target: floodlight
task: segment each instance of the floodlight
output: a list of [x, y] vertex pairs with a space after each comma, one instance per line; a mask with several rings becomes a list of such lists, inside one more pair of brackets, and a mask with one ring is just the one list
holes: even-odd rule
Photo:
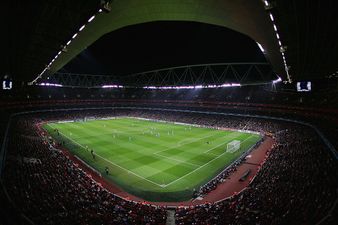
[[279, 41], [280, 37], [278, 33], [276, 31], [276, 36]]
[[82, 25], [79, 30], [80, 31], [82, 31], [85, 27], [85, 25]]
[[95, 17], [95, 15], [94, 15], [88, 19], [88, 22], [91, 22]]
[[278, 29], [277, 31], [277, 27], [274, 23], [273, 25], [274, 29], [277, 33]]
[[265, 50], [260, 43], [256, 42], [262, 52], [265, 53]]
[[275, 6], [274, 2], [270, 3], [266, 0], [264, 0], [264, 6], [265, 10], [269, 11], [270, 10]]

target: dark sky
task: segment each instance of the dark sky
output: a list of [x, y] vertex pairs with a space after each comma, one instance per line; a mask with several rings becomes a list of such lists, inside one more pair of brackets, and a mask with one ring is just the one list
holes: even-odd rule
[[119, 75], [128, 74], [150, 70], [182, 65], [224, 62], [266, 62], [264, 56], [254, 41], [247, 36], [223, 27], [193, 22], [167, 22], [157, 22], [147, 23], [126, 27], [110, 33], [101, 38], [66, 65], [60, 72], [86, 73], [93, 74], [108, 74]]

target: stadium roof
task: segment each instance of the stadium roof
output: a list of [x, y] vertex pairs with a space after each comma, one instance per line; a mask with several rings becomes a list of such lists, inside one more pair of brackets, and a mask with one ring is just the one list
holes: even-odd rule
[[59, 51], [65, 40], [69, 39], [76, 29], [77, 30], [79, 25], [87, 21], [89, 15], [97, 11], [99, 6], [97, 1], [87, 0], [59, 0], [55, 1], [51, 0], [45, 0], [25, 1], [16, 0], [12, 1], [6, 1], [1, 4], [3, 18], [1, 20], [3, 33], [1, 35], [4, 40], [2, 43], [3, 48], [2, 55], [3, 59], [0, 62], [0, 74], [9, 74], [15, 79], [23, 79], [27, 81], [33, 78], [42, 71], [44, 67], [48, 64], [52, 57]]
[[338, 19], [335, 15], [336, 8], [334, 0], [324, 2], [319, 0], [309, 1], [303, 0], [281, 1], [283, 0], [269, 1], [226, 0], [219, 1], [192, 0], [188, 1], [172, 0], [154, 0], [140, 1], [136, 0], [112, 1], [110, 5], [111, 9], [109, 13], [99, 12], [101, 1], [79, 0], [65, 1], [38, 0], [33, 2], [21, 1], [6, 1], [5, 20], [1, 20], [5, 25], [4, 47], [3, 58], [0, 62], [1, 74], [10, 74], [15, 79], [32, 80], [40, 74], [60, 51], [60, 54], [45, 72], [54, 73], [64, 66], [73, 58], [103, 35], [125, 26], [147, 22], [164, 20], [171, 21], [192, 21], [208, 23], [227, 27], [247, 35], [262, 45], [266, 52], [266, 57], [271, 63], [275, 71], [285, 80], [287, 76], [279, 46], [276, 30], [283, 46], [287, 46], [285, 54], [287, 64], [290, 68], [290, 74], [294, 80], [320, 78], [336, 72], [338, 68], [338, 44], [337, 40], [338, 32]]

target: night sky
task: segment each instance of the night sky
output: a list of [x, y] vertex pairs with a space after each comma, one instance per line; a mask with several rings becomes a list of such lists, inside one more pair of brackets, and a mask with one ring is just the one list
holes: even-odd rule
[[247, 36], [226, 28], [217, 26], [193, 22], [164, 22], [158, 22], [146, 23], [127, 27], [114, 31], [102, 37], [66, 65], [60, 72], [65, 72], [95, 74], [106, 74], [121, 75], [175, 66], [208, 63], [231, 62], [265, 62], [266, 60], [255, 42]]

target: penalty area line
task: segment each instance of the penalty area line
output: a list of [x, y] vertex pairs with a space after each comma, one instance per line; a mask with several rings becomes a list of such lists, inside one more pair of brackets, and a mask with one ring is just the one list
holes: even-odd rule
[[174, 146], [169, 147], [163, 150], [158, 151], [152, 154], [156, 154], [167, 151], [174, 149], [176, 149], [183, 146], [197, 142], [200, 140], [205, 139], [209, 137], [215, 136], [218, 134], [212, 134], [210, 135], [205, 136], [196, 138], [190, 138], [190, 140], [193, 140], [182, 144], [178, 144]]
[[164, 156], [157, 153], [152, 153], [155, 155], [159, 157], [162, 157], [167, 159], [170, 160], [182, 163], [183, 164], [185, 164], [191, 166], [198, 167], [202, 165], [196, 165], [198, 164], [191, 163], [181, 160], [176, 159], [171, 157]]

